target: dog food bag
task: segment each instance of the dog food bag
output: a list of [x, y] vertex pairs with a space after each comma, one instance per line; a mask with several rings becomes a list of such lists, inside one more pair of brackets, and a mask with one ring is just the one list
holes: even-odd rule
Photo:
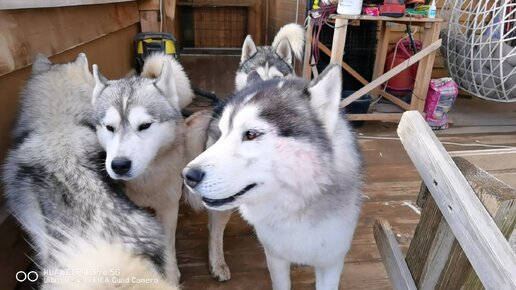
[[432, 129], [437, 130], [447, 129], [449, 127], [447, 114], [451, 108], [457, 97], [458, 93], [458, 86], [451, 78], [445, 77], [447, 78], [431, 79], [425, 105], [424, 112], [426, 115], [426, 120]]

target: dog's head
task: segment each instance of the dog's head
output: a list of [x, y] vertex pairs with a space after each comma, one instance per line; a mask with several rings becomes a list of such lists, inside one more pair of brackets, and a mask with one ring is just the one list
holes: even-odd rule
[[341, 68], [333, 64], [317, 79], [310, 83], [298, 78], [289, 78], [259, 82], [237, 93], [227, 104], [221, 114], [219, 125], [222, 134], [216, 143], [188, 164], [183, 171], [186, 186], [195, 193], [201, 195], [206, 206], [213, 209], [224, 210], [246, 204], [254, 204], [262, 202], [275, 203], [282, 194], [282, 201], [293, 205], [317, 196], [329, 181], [327, 172], [332, 153], [332, 140], [339, 115], [339, 104], [341, 93]]
[[178, 100], [171, 64], [164, 62], [161, 74], [157, 79], [151, 79], [140, 77], [134, 77], [111, 81], [107, 80], [99, 74], [98, 68], [94, 66], [95, 87], [92, 100], [94, 107], [93, 121], [96, 126], [98, 139], [106, 151], [106, 170], [112, 178], [128, 180], [139, 176], [156, 157], [164, 146], [169, 146], [175, 139], [175, 128], [182, 119], [179, 109]]
[[240, 65], [235, 77], [236, 87], [237, 91], [242, 89], [249, 84], [249, 76], [254, 72], [258, 74], [262, 80], [278, 79], [293, 74], [293, 70], [292, 66], [293, 58], [292, 50], [289, 41], [286, 37], [275, 46], [256, 46], [251, 36], [249, 34], [245, 40], [243, 45]]

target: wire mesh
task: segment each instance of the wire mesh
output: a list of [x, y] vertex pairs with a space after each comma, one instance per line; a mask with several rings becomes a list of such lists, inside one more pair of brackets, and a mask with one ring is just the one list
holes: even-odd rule
[[197, 8], [194, 8], [195, 44], [195, 48], [240, 48], [247, 33], [247, 17], [248, 11], [247, 7], [201, 7]]
[[446, 0], [441, 11], [441, 17], [447, 22], [442, 32], [443, 43], [442, 50], [445, 66], [452, 77], [462, 89], [480, 98], [501, 102], [516, 102], [516, 0]]

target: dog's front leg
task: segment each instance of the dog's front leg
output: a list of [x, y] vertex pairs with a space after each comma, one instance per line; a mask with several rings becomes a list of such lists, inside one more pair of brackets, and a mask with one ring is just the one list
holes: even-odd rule
[[333, 265], [325, 267], [315, 267], [316, 279], [316, 290], [338, 290], [340, 277], [343, 269], [344, 264], [344, 260], [343, 260]]
[[268, 253], [266, 249], [265, 249], [267, 264], [268, 269], [271, 277], [272, 282], [273, 290], [291, 290], [290, 273], [290, 262], [273, 256]]
[[231, 277], [230, 270], [225, 261], [223, 245], [223, 240], [224, 230], [229, 219], [233, 211], [215, 211], [209, 210], [209, 254], [210, 270], [213, 278], [219, 281], [228, 281]]
[[161, 221], [164, 227], [166, 244], [167, 256], [165, 267], [165, 271], [167, 276], [167, 280], [173, 285], [178, 285], [180, 277], [180, 272], [177, 265], [176, 253], [175, 244], [175, 236], [177, 224], [179, 206], [178, 202], [174, 204], [157, 211], [158, 217]]

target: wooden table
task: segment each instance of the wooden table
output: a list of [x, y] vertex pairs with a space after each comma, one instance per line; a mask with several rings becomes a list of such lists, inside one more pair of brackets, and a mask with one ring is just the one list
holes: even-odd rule
[[[381, 96], [405, 110], [416, 110], [423, 112], [426, 97], [428, 89], [436, 51], [440, 46], [439, 36], [442, 19], [438, 19], [405, 17], [397, 18], [381, 16], [373, 16], [361, 15], [357, 16], [345, 15], [333, 15], [329, 18], [335, 21], [335, 25], [332, 49], [328, 48], [319, 42], [319, 48], [331, 57], [331, 62], [340, 63], [343, 68], [362, 83], [364, 87], [341, 102], [341, 107], [344, 107], [353, 101], [370, 92], [375, 97]], [[373, 81], [370, 83], [342, 60], [347, 32], [347, 26], [356, 21], [380, 21], [380, 28], [373, 77]], [[386, 23], [394, 23], [404, 25], [419, 26], [422, 30], [422, 49], [409, 59], [384, 74], [384, 68], [389, 42], [389, 35], [393, 27]], [[380, 89], [379, 86], [397, 74], [416, 62], [419, 62], [413, 95], [409, 105], [393, 95]], [[349, 114], [349, 120], [378, 120], [399, 122], [402, 113], [376, 113], [374, 114]], [[309, 25], [305, 50], [305, 56], [303, 70], [303, 78], [310, 79], [312, 69], [317, 76], [316, 69], [310, 66], [312, 36], [311, 25]]]

